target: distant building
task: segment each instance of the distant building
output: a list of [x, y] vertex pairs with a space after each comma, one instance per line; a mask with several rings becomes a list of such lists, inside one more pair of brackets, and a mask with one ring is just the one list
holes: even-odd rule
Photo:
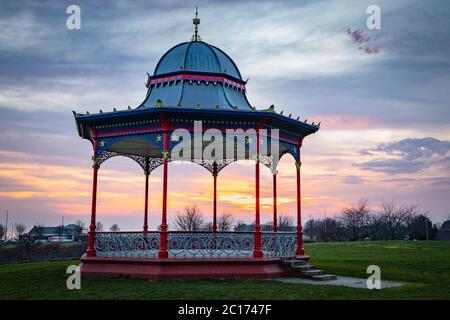
[[61, 236], [63, 238], [68, 239], [72, 241], [81, 241], [82, 235], [78, 231], [78, 227], [74, 224], [69, 224], [64, 226], [64, 230], [62, 234], [60, 234], [59, 227], [51, 227], [35, 226], [30, 230], [28, 234], [34, 237], [39, 238], [39, 240], [49, 240], [49, 238], [53, 238]]
[[440, 229], [438, 229], [436, 237], [437, 240], [450, 240], [450, 220], [446, 220], [442, 225]]

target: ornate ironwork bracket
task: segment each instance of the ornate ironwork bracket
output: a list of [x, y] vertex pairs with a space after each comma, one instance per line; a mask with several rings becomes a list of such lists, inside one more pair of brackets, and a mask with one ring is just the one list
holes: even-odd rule
[[137, 162], [142, 168], [146, 172], [150, 173], [159, 166], [163, 164], [163, 158], [151, 158], [142, 156], [125, 154], [120, 153], [111, 151], [104, 151], [102, 154], [95, 158], [94, 163], [100, 166], [104, 162], [112, 157], [121, 156], [129, 158]]
[[263, 156], [259, 155], [259, 162], [263, 164], [269, 168], [273, 167], [272, 166], [273, 161], [273, 157], [271, 156]]
[[220, 159], [214, 160], [206, 159], [208, 160], [202, 159], [197, 159], [193, 160], [193, 162], [198, 164], [206, 169], [212, 173], [210, 174], [217, 174], [228, 165], [232, 163], [233, 162], [237, 161], [237, 159]]

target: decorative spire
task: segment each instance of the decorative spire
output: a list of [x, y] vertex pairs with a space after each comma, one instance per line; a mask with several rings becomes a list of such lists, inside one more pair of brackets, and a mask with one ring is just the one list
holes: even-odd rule
[[198, 8], [196, 5], [196, 11], [195, 15], [196, 15], [194, 19], [193, 18], [193, 23], [195, 26], [194, 35], [192, 37], [192, 41], [197, 41], [195, 42], [201, 41], [201, 39], [198, 33], [198, 26], [200, 23], [200, 19], [198, 17]]

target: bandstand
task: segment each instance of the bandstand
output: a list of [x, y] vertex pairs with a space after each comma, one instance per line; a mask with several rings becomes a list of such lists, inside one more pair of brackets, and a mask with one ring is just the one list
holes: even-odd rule
[[[222, 50], [201, 40], [197, 30], [201, 19], [193, 19], [195, 31], [191, 41], [178, 44], [165, 53], [156, 65], [153, 75], [148, 75], [146, 97], [138, 107], [93, 114], [74, 113], [79, 136], [92, 142], [93, 148], [93, 163], [92, 208], [87, 251], [81, 258], [81, 273], [86, 274], [123, 275], [158, 279], [166, 277], [266, 277], [283, 275], [284, 271], [280, 258], [292, 256], [305, 259], [302, 240], [301, 207], [301, 148], [304, 137], [319, 130], [319, 125], [312, 124], [276, 112], [273, 106], [259, 111], [248, 102], [246, 95], [246, 84], [233, 60]], [[142, 232], [96, 232], [96, 221], [97, 178], [102, 163], [115, 156], [125, 156], [135, 161], [143, 168], [145, 192]], [[169, 162], [179, 161], [181, 143], [185, 144], [182, 153], [182, 161], [191, 161], [207, 169], [212, 175], [211, 184], [213, 195], [212, 229], [207, 231], [171, 231], [168, 225], [167, 207], [168, 176], [170, 172]], [[255, 226], [252, 232], [223, 232], [217, 230], [217, 179], [221, 170], [229, 164], [242, 159], [253, 160], [255, 164]], [[284, 154], [289, 154], [295, 158], [296, 178], [296, 210], [297, 226], [295, 232], [278, 231], [277, 222], [277, 162]], [[273, 175], [273, 229], [270, 233], [261, 231], [260, 212], [260, 164], [269, 168]], [[163, 165], [162, 188], [161, 224], [153, 230], [149, 230], [148, 219], [149, 176], [153, 170]], [[220, 141], [226, 154], [215, 151], [207, 153], [212, 143]], [[231, 139], [229, 132], [235, 132]]]

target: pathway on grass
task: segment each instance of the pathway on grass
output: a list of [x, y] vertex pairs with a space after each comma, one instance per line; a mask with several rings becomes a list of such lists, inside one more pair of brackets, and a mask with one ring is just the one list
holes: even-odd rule
[[[367, 279], [362, 278], [346, 277], [338, 276], [336, 280], [314, 281], [315, 280], [296, 278], [280, 278], [272, 279], [272, 281], [277, 281], [285, 283], [294, 284], [304, 284], [321, 285], [325, 285], [342, 286], [354, 288], [362, 288], [367, 289], [366, 283]], [[403, 283], [396, 282], [390, 281], [381, 281], [381, 289], [387, 288], [398, 287], [403, 285]]]

